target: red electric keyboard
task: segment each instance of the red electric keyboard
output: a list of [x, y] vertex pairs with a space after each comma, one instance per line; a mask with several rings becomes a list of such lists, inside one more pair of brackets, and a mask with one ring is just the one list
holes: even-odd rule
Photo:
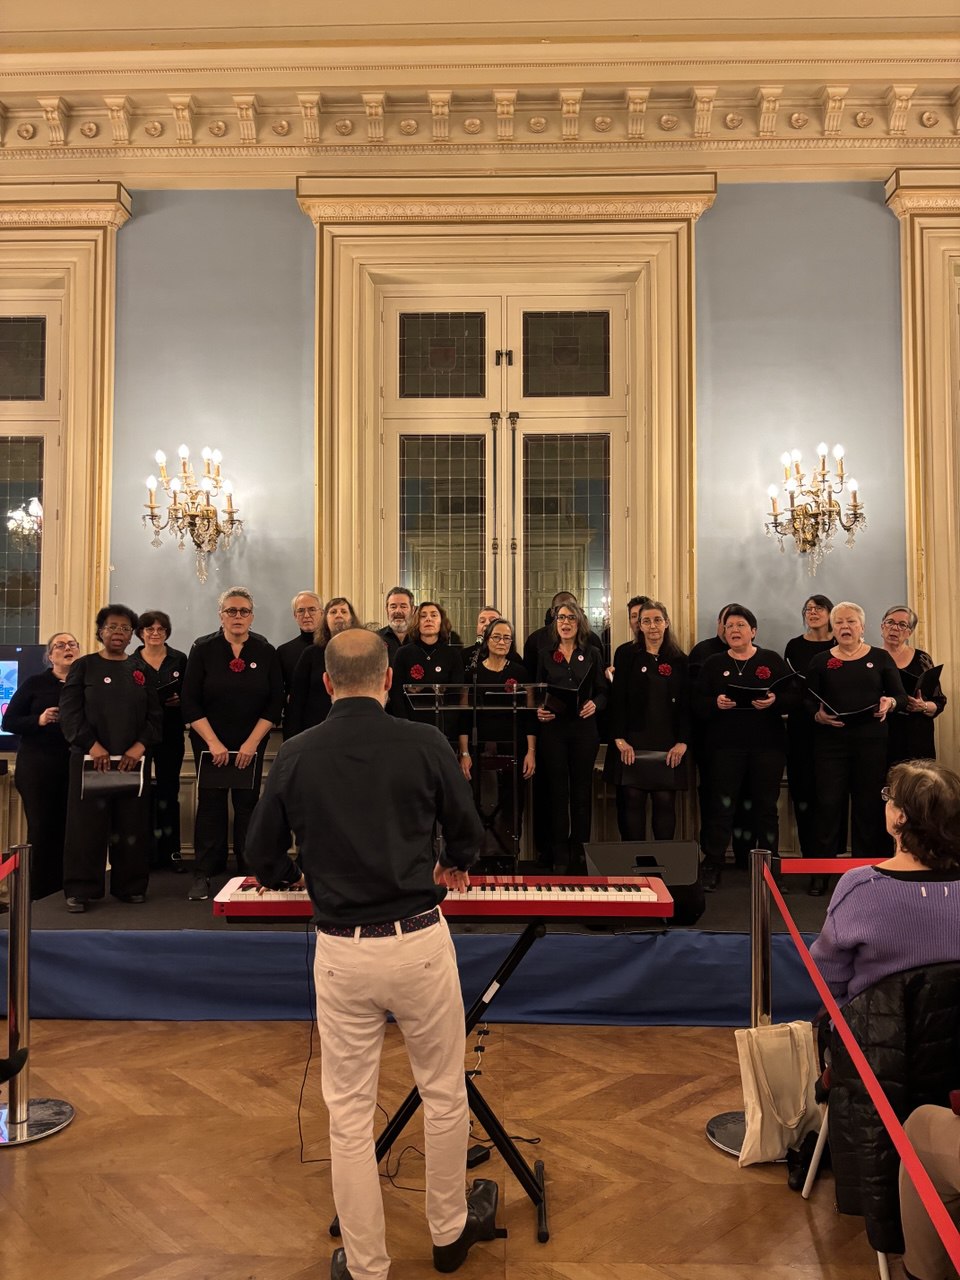
[[[469, 890], [448, 892], [440, 907], [449, 921], [472, 921], [598, 919], [627, 919], [635, 917], [667, 918], [673, 915], [673, 900], [662, 880], [654, 877], [472, 876]], [[214, 913], [230, 921], [269, 922], [309, 919], [314, 911], [305, 889], [257, 892], [257, 881], [249, 877], [238, 877], [228, 881], [212, 902]]]

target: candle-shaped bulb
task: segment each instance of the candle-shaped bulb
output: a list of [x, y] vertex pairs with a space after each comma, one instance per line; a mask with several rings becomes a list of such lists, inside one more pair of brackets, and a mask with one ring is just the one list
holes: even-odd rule
[[792, 462], [796, 464], [800, 462], [802, 457], [801, 451], [797, 449], [793, 449], [791, 452], [791, 458]]
[[151, 474], [146, 479], [145, 483], [148, 490], [154, 491], [157, 485], [157, 481], [155, 476]]
[[189, 447], [185, 444], [181, 444], [178, 449], [178, 456], [184, 461], [189, 458]]
[[146, 478], [146, 486], [148, 490], [148, 504], [152, 509], [156, 504], [156, 493], [157, 481], [155, 476], [151, 474]]
[[209, 446], [204, 446], [201, 452], [201, 456], [204, 461], [209, 461], [212, 456], [212, 452]]
[[170, 488], [174, 494], [178, 494], [181, 490], [181, 482], [179, 477], [174, 477], [171, 482]]
[[852, 497], [856, 500], [856, 496], [858, 492], [859, 486], [857, 480], [852, 478], [848, 482], [848, 486], [851, 492]]
[[785, 487], [786, 491], [791, 494], [795, 493], [797, 489], [797, 482], [792, 478], [786, 482]]
[[161, 450], [157, 450], [155, 454], [155, 460], [162, 469], [166, 463], [166, 454]]
[[791, 456], [789, 451], [785, 451], [781, 456], [780, 460], [782, 465], [786, 468], [790, 467], [791, 461]]
[[844, 448], [839, 442], [833, 449], [833, 456], [835, 460], [839, 461], [843, 458], [845, 453]]
[[771, 499], [775, 499], [777, 496], [779, 491], [777, 485], [772, 484], [768, 486], [767, 493]]
[[222, 452], [218, 449], [214, 449], [211, 455], [213, 462], [218, 465], [222, 462]]
[[825, 442], [821, 441], [817, 446], [817, 454], [822, 458], [824, 458], [828, 451], [828, 446]]
[[37, 497], [32, 497], [27, 506], [27, 511], [28, 515], [35, 519], [40, 519], [43, 515], [42, 505]]

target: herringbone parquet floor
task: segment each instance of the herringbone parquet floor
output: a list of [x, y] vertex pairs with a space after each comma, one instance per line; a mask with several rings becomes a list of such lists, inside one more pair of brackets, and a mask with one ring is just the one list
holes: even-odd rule
[[[62, 1097], [76, 1105], [77, 1118], [65, 1132], [31, 1146], [0, 1151], [0, 1275], [6, 1280], [326, 1280], [333, 1243], [327, 1232], [332, 1206], [328, 1165], [300, 1163], [297, 1104], [308, 1046], [307, 1024], [39, 1022], [33, 1025], [32, 1095]], [[782, 1166], [744, 1169], [709, 1145], [702, 1131], [709, 1116], [739, 1105], [739, 1078], [731, 1029], [492, 1027], [479, 1086], [512, 1133], [543, 1139], [524, 1153], [545, 1160], [551, 1209], [551, 1240], [538, 1244], [532, 1208], [496, 1155], [476, 1173], [498, 1178], [507, 1239], [476, 1247], [459, 1274], [466, 1280], [760, 1280], [870, 1280], [877, 1270], [858, 1220], [835, 1215], [829, 1174], [806, 1203], [787, 1189]], [[393, 1280], [423, 1280], [432, 1275], [421, 1192], [384, 1185]], [[315, 1054], [304, 1091], [303, 1124], [306, 1159], [326, 1156], [326, 1124]], [[399, 1035], [389, 1028], [380, 1095], [388, 1109], [404, 1095], [410, 1081]], [[403, 1188], [423, 1187], [423, 1159], [412, 1149], [405, 1151], [396, 1180]], [[415, 1121], [401, 1145], [422, 1145]]]

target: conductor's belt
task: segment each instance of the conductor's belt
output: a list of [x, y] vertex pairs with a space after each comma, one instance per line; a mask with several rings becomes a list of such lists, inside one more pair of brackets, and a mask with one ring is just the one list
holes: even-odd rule
[[394, 921], [350, 927], [351, 926], [317, 925], [317, 933], [344, 938], [381, 938], [402, 935], [422, 930], [438, 924], [440, 920], [440, 907], [435, 907], [430, 910], [413, 916]]

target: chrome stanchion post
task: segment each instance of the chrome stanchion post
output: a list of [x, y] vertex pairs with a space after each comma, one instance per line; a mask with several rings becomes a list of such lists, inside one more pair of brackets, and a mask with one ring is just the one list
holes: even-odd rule
[[[8, 942], [8, 1053], [12, 1054], [23, 1048], [29, 1048], [29, 953], [31, 922], [30, 865], [31, 846], [19, 845], [10, 850], [17, 858], [17, 865], [10, 877], [10, 920]], [[21, 1145], [49, 1135], [65, 1127], [74, 1118], [74, 1108], [60, 1099], [30, 1099], [30, 1059], [9, 1083], [9, 1098], [7, 1107], [0, 1106], [0, 1147]]]
[[[763, 871], [773, 863], [770, 850], [755, 848], [750, 853], [751, 918], [750, 925], [751, 996], [750, 1011], [751, 1027], [770, 1025], [772, 1013], [772, 974], [770, 902]], [[745, 1117], [743, 1111], [730, 1111], [713, 1116], [706, 1124], [706, 1135], [713, 1144], [728, 1154], [739, 1156], [745, 1138]]]

